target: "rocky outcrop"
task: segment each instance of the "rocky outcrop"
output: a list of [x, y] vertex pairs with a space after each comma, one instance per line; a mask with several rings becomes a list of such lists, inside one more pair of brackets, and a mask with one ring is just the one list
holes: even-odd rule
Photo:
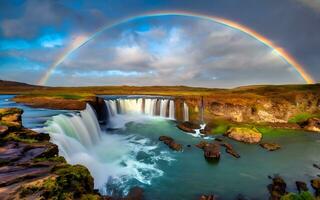
[[301, 123], [300, 122], [300, 126], [304, 129], [308, 131], [319, 132], [320, 132], [320, 119], [318, 118], [309, 118], [309, 119]]
[[279, 149], [282, 147], [278, 144], [274, 143], [260, 143], [259, 145], [263, 148], [268, 150], [269, 151], [274, 151]]
[[185, 132], [194, 133], [196, 132], [195, 129], [200, 129], [200, 125], [198, 124], [193, 123], [189, 122], [180, 122], [182, 123], [178, 123], [177, 127], [181, 130]]
[[224, 142], [220, 143], [222, 145], [220, 146], [224, 146], [226, 150], [226, 154], [227, 153], [231, 155], [236, 158], [240, 158], [240, 156], [236, 151], [231, 144]]
[[311, 180], [311, 185], [312, 187], [315, 191], [315, 195], [319, 197], [320, 197], [320, 179], [318, 178], [319, 179], [315, 179]]
[[282, 196], [283, 196], [287, 194], [286, 187], [287, 186], [285, 182], [281, 177], [276, 175], [272, 179], [272, 184], [268, 185], [268, 189], [270, 194], [270, 199], [273, 200], [280, 200]]
[[159, 139], [161, 141], [165, 144], [171, 149], [177, 151], [182, 151], [182, 145], [175, 142], [174, 139], [168, 136], [160, 136]]
[[8, 130], [0, 134], [0, 199], [6, 200], [13, 199], [101, 199], [101, 196], [94, 191], [93, 179], [89, 172], [84, 166], [78, 165], [71, 165], [67, 164], [64, 158], [58, 156], [58, 146], [49, 142], [49, 135], [35, 132], [24, 128], [21, 124], [21, 117], [22, 111], [18, 109], [1, 109], [0, 114], [1, 118], [0, 123], [4, 123], [8, 126]]
[[296, 186], [299, 193], [304, 191], [308, 191], [308, 188], [306, 183], [301, 181], [296, 181]]
[[262, 137], [262, 135], [258, 130], [249, 128], [241, 127], [232, 127], [228, 129], [228, 130], [224, 135], [234, 140], [241, 142], [253, 144], [254, 143], [258, 143], [261, 141]]
[[209, 143], [204, 141], [202, 141], [196, 145], [199, 148], [203, 150], [205, 159], [209, 160], [210, 161], [215, 160], [219, 160], [220, 158], [220, 153], [221, 155], [220, 149], [220, 145], [218, 143], [214, 142]]

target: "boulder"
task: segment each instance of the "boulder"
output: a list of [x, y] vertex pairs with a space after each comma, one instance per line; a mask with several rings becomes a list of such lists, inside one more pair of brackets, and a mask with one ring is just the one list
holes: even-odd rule
[[316, 196], [320, 196], [320, 179], [319, 178], [311, 180], [311, 185], [312, 187], [315, 191]]
[[272, 178], [272, 184], [268, 185], [268, 189], [270, 194], [270, 199], [273, 200], [280, 200], [283, 195], [287, 194], [286, 189], [286, 184], [284, 180], [279, 176], [276, 175], [276, 176]]
[[273, 143], [260, 143], [259, 145], [263, 148], [268, 150], [269, 151], [273, 151], [277, 150], [281, 148], [279, 144]]
[[175, 142], [174, 139], [168, 136], [160, 136], [159, 139], [161, 141], [165, 144], [169, 146], [169, 148], [171, 148], [173, 150], [178, 151], [182, 151], [182, 145]]
[[214, 142], [209, 143], [205, 141], [200, 141], [196, 146], [204, 151], [204, 157], [208, 160], [216, 160], [220, 159], [220, 153], [221, 155], [220, 149], [220, 145], [218, 143]]
[[307, 184], [305, 182], [299, 181], [294, 182], [296, 183], [297, 191], [298, 189], [299, 193], [304, 191], [308, 191]]
[[199, 124], [195, 124], [190, 122], [181, 122], [183, 123], [179, 123], [177, 126], [179, 129], [185, 132], [192, 133], [196, 133], [194, 129], [200, 129], [200, 125]]
[[253, 143], [258, 143], [261, 141], [262, 137], [262, 135], [258, 130], [249, 128], [241, 127], [232, 127], [228, 129], [228, 130], [224, 135], [234, 140], [246, 143], [255, 144]]
[[308, 131], [319, 132], [320, 132], [320, 119], [318, 118], [309, 118], [309, 119], [301, 123], [300, 124], [301, 127]]

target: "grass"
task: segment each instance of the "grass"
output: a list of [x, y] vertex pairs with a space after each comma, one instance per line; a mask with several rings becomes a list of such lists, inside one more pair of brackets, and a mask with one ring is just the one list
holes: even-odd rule
[[287, 121], [290, 123], [299, 123], [305, 121], [310, 118], [315, 117], [320, 117], [320, 114], [315, 114], [305, 113], [301, 113], [299, 114], [298, 114], [294, 116]]

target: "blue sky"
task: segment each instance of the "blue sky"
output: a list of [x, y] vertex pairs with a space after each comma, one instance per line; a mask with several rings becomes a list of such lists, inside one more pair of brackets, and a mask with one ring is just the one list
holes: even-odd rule
[[[213, 22], [193, 17], [163, 16], [136, 19], [109, 29], [76, 51], [62, 63], [58, 67], [48, 81], [48, 85], [64, 85], [68, 86], [91, 85], [182, 85], [212, 87], [233, 87], [241, 85], [258, 84], [304, 83], [295, 70], [267, 47], [239, 31], [218, 24]], [[195, 1], [190, 0], [182, 1], [151, 0], [147, 1], [83, 1], [18, 0], [8, 1], [0, 1], [0, 79], [18, 81], [36, 84], [46, 71], [70, 46], [75, 39], [80, 36], [89, 36], [103, 26], [121, 18], [151, 11], [174, 10], [190, 11], [195, 13], [219, 16], [245, 25], [262, 34], [292, 54], [318, 82], [320, 78], [320, 39], [319, 35], [320, 27], [320, 4], [312, 0], [291, 0], [275, 1], [263, 0], [259, 1], [247, 0], [211, 1], [207, 0]]]

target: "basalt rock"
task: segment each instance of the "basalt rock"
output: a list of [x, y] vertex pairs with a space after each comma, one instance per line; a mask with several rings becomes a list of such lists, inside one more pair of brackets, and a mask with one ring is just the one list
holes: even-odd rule
[[281, 148], [280, 145], [279, 145], [275, 143], [260, 143], [259, 145], [263, 148], [268, 150], [269, 151], [273, 151], [277, 150]]
[[307, 191], [308, 191], [307, 184], [305, 182], [299, 181], [294, 182], [296, 183], [297, 190], [300, 192]]
[[234, 140], [246, 143], [251, 143], [251, 144], [260, 142], [262, 135], [261, 133], [254, 129], [242, 127], [232, 127], [228, 129], [228, 130], [224, 135]]
[[283, 195], [287, 194], [286, 188], [286, 184], [284, 180], [279, 176], [276, 175], [276, 176], [272, 178], [272, 184], [268, 185], [268, 189], [270, 194], [270, 199], [273, 200], [280, 200]]
[[319, 179], [315, 179], [311, 180], [311, 185], [314, 190], [315, 190], [315, 194], [316, 196], [320, 196], [320, 179], [318, 178]]
[[185, 132], [194, 133], [195, 133], [195, 130], [193, 129], [200, 129], [200, 125], [199, 124], [195, 124], [190, 122], [182, 122], [178, 124], [177, 127], [181, 130]]
[[182, 151], [182, 145], [175, 142], [174, 139], [168, 136], [160, 136], [159, 139], [161, 141], [165, 144], [170, 148], [173, 150], [178, 151]]
[[318, 118], [309, 118], [309, 119], [301, 123], [300, 122], [300, 126], [304, 129], [308, 131], [319, 132], [320, 132], [320, 119]]
[[210, 160], [219, 160], [220, 158], [220, 153], [221, 155], [220, 149], [220, 145], [218, 143], [212, 142], [214, 143], [210, 143], [203, 141], [200, 142], [200, 143], [196, 145], [199, 148], [203, 150], [205, 159]]
[[224, 142], [220, 144], [222, 145], [220, 146], [224, 146], [226, 148], [226, 152], [236, 158], [240, 158], [240, 155], [236, 152], [231, 144]]
[[4, 126], [0, 125], [0, 137], [4, 136], [7, 132], [8, 131], [8, 127], [6, 126]]

